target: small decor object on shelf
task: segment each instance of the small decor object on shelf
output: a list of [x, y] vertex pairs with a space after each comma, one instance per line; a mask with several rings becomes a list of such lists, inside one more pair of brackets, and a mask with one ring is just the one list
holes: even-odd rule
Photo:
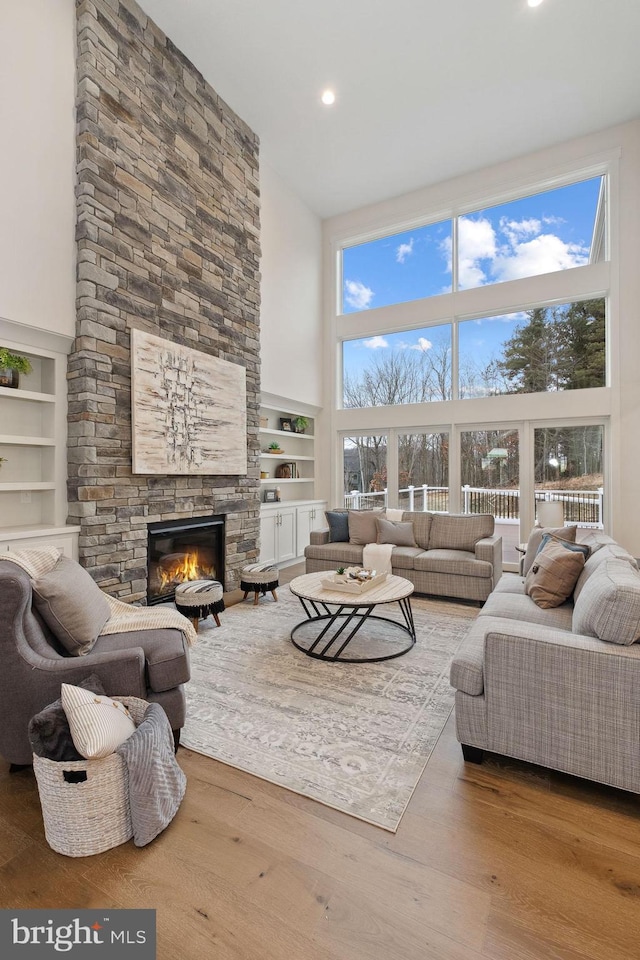
[[302, 416], [297, 416], [294, 420], [295, 433], [303, 434], [308, 426], [309, 421], [306, 417]]
[[280, 455], [284, 454], [284, 450], [280, 448], [280, 446], [276, 441], [270, 443], [268, 449], [268, 453], [275, 455]]
[[282, 431], [293, 432], [293, 423], [291, 418], [280, 418], [280, 428]]
[[8, 458], [0, 457], [0, 469], [2, 465], [2, 464], [6, 462], [8, 462], [7, 459]]
[[31, 361], [26, 357], [20, 354], [11, 353], [7, 347], [0, 347], [0, 386], [12, 388], [18, 388], [19, 384], [19, 373], [29, 374], [32, 369]]
[[264, 495], [264, 502], [277, 502], [277, 495], [276, 490], [265, 490]]

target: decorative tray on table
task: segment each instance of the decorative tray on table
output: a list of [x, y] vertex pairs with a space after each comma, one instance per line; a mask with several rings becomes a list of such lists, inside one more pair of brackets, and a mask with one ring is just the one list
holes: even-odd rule
[[333, 573], [321, 582], [324, 589], [359, 595], [379, 585], [387, 579], [387, 573], [378, 573], [374, 570], [364, 570], [360, 568], [347, 568], [343, 574]]

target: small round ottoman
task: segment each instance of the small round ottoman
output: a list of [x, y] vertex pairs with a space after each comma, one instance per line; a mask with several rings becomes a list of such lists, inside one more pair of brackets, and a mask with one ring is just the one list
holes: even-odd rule
[[250, 591], [254, 593], [254, 605], [258, 604], [260, 593], [264, 596], [267, 592], [271, 592], [274, 600], [277, 601], [276, 589], [279, 585], [278, 572], [278, 568], [273, 564], [262, 564], [258, 563], [245, 566], [241, 572], [240, 588], [244, 591], [244, 599], [245, 601]]
[[223, 597], [223, 587], [221, 583], [215, 580], [196, 580], [194, 581], [185, 581], [177, 586], [175, 592], [175, 604], [178, 611], [192, 621], [197, 632], [198, 626], [198, 621], [212, 614], [218, 627], [220, 624], [219, 613], [225, 609]]

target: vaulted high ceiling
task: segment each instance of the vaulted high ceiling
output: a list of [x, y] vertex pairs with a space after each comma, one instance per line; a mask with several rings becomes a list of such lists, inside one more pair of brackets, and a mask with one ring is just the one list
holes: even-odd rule
[[[534, 10], [521, 0], [275, 0], [139, 0], [144, 9], [192, 61], [221, 96], [260, 135], [263, 158], [314, 211], [324, 218], [640, 116], [640, 0], [546, 0]], [[331, 108], [320, 104], [320, 94], [327, 86], [335, 89], [337, 100]]]

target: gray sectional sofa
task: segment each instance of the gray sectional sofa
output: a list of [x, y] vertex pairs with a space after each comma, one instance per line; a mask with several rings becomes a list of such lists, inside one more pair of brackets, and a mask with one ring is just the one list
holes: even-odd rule
[[484, 749], [634, 792], [640, 792], [640, 642], [640, 576], [635, 560], [616, 541], [600, 532], [578, 531], [578, 540], [592, 548], [570, 599], [558, 607], [543, 610], [526, 594], [524, 577], [507, 573], [495, 587], [452, 662], [450, 680], [456, 690], [455, 711], [457, 736], [466, 759], [481, 762]]
[[[402, 515], [402, 523], [411, 522], [416, 546], [393, 546], [391, 558], [393, 574], [409, 579], [418, 593], [483, 602], [488, 598], [502, 576], [502, 539], [494, 533], [494, 517], [488, 514], [476, 515], [456, 515], [405, 511]], [[305, 548], [306, 573], [334, 570], [338, 567], [362, 564], [363, 544], [344, 540], [331, 542], [329, 528], [312, 532], [310, 545]], [[333, 511], [337, 513], [359, 513], [359, 511]]]

